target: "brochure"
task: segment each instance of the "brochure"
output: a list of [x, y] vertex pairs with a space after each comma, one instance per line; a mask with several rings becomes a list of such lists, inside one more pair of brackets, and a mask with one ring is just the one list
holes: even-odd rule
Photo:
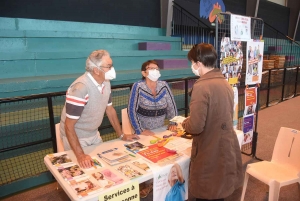
[[119, 165], [121, 166], [117, 167], [117, 170], [122, 173], [122, 174], [130, 179], [134, 179], [135, 178], [144, 175], [138, 171], [133, 169], [131, 166], [127, 165]]
[[136, 153], [147, 148], [146, 146], [141, 143], [137, 141], [136, 142], [128, 143], [123, 145], [127, 148], [127, 150], [132, 152], [135, 153]]
[[96, 193], [99, 189], [100, 191], [100, 186], [97, 184], [92, 182], [88, 177], [85, 177], [83, 178], [69, 181], [70, 184], [72, 188], [80, 198], [81, 197], [87, 196], [91, 194]]

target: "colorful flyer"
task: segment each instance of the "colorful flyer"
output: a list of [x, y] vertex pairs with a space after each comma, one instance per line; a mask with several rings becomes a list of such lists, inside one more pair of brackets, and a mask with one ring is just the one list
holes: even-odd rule
[[242, 45], [241, 41], [231, 41], [229, 37], [223, 37], [221, 41], [220, 54], [220, 68], [222, 73], [229, 83], [229, 84], [233, 85], [241, 83], [240, 82], [242, 69], [243, 61], [243, 56]]
[[251, 115], [251, 114], [255, 114], [257, 102], [257, 88], [255, 87], [251, 87], [253, 88], [246, 88], [245, 91], [245, 105], [244, 116]]
[[264, 42], [262, 41], [248, 41], [247, 44], [247, 48], [246, 53], [247, 51], [246, 60], [246, 78], [245, 83], [246, 85], [250, 85], [254, 84], [261, 83], [262, 76], [263, 56], [264, 46]]
[[231, 14], [230, 23], [230, 30], [231, 40], [246, 41], [251, 40], [251, 18], [249, 17], [239, 15], [235, 15]]
[[242, 144], [244, 145], [245, 144], [252, 142], [253, 135], [254, 121], [254, 115], [252, 114], [253, 115], [245, 116], [243, 119], [243, 127], [244, 139]]

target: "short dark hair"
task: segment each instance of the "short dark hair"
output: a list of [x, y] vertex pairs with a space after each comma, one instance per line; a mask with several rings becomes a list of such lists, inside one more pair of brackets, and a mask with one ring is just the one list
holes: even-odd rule
[[205, 67], [215, 67], [217, 59], [217, 55], [216, 51], [212, 45], [207, 43], [200, 43], [202, 44], [197, 44], [192, 47], [187, 56], [190, 61], [198, 62], [196, 61], [202, 62]]
[[[141, 71], [146, 71], [147, 66], [151, 65], [149, 64], [154, 64], [158, 66], [158, 63], [154, 60], [149, 60], [147, 61], [142, 64]], [[143, 77], [142, 75], [142, 79], [145, 79], [144, 75]]]

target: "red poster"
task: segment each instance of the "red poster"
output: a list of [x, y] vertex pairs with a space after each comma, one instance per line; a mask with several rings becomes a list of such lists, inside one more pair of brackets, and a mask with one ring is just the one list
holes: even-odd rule
[[166, 148], [162, 147], [158, 147], [157, 144], [147, 147], [149, 148], [138, 152], [138, 154], [139, 154], [149, 160], [155, 163], [159, 162], [158, 161], [173, 155], [176, 155], [176, 153], [173, 153], [167, 152]]
[[256, 104], [256, 89], [255, 87], [253, 88], [249, 88], [245, 89], [246, 105], [247, 106], [251, 105]]

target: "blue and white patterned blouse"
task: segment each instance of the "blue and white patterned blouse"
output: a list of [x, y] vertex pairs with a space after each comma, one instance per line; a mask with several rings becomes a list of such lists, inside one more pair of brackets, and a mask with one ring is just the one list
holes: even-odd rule
[[157, 81], [156, 93], [157, 93], [155, 98], [146, 84], [145, 80], [141, 80], [133, 84], [132, 89], [130, 95], [128, 107], [128, 115], [131, 123], [134, 129], [136, 134], [141, 134], [145, 130], [150, 130], [158, 128], [163, 126], [165, 118], [170, 119], [177, 115], [177, 110], [173, 95], [168, 85], [165, 81]]

